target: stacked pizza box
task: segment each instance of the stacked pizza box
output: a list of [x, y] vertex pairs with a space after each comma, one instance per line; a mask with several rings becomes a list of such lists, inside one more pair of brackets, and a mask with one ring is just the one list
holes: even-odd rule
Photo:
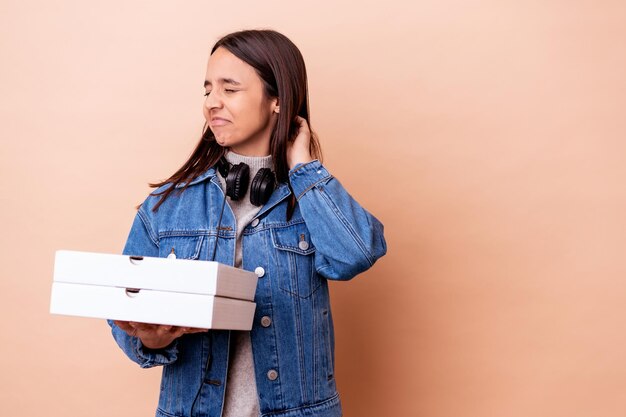
[[60, 250], [55, 254], [54, 276], [51, 298], [50, 312], [56, 314], [211, 329], [251, 330], [256, 304], [253, 302], [258, 278], [255, 273], [210, 261], [148, 257]]

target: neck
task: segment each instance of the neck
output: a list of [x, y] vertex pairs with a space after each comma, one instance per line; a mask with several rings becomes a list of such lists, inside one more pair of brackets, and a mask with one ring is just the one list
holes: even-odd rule
[[266, 138], [261, 138], [261, 140], [246, 141], [245, 143], [230, 147], [231, 151], [243, 156], [258, 157], [266, 156], [270, 154], [269, 136]]

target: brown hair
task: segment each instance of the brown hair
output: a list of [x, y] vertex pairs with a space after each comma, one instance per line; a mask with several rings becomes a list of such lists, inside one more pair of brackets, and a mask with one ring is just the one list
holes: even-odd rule
[[[303, 58], [297, 47], [285, 36], [273, 30], [247, 30], [231, 33], [221, 38], [212, 48], [211, 55], [221, 46], [254, 68], [264, 84], [264, 92], [269, 99], [277, 97], [280, 108], [277, 122], [270, 139], [270, 150], [276, 176], [278, 182], [287, 182], [289, 169], [286, 152], [287, 142], [295, 139], [298, 126], [295, 120], [296, 115], [304, 118], [310, 126], [307, 74]], [[207, 123], [205, 123], [200, 141], [187, 161], [167, 180], [149, 185], [155, 188], [171, 183], [171, 187], [152, 195], [162, 196], [152, 211], [156, 211], [180, 183], [187, 183], [179, 190], [183, 192], [191, 181], [216, 164], [225, 153], [225, 149], [217, 143], [214, 136]], [[321, 150], [317, 136], [311, 129], [310, 153], [313, 158], [321, 159]]]

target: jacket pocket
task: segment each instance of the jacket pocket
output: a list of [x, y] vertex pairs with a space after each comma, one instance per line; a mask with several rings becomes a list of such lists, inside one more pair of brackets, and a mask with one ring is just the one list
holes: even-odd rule
[[311, 241], [309, 232], [304, 222], [292, 225], [272, 228], [271, 232], [273, 245], [275, 249], [274, 271], [278, 276], [278, 280], [280, 289], [294, 296], [305, 298], [309, 297], [320, 287], [320, 278], [315, 270], [314, 259], [315, 247]]
[[166, 235], [159, 238], [159, 257], [167, 257], [173, 250], [177, 259], [199, 259], [205, 239], [205, 235], [198, 235], [192, 236], [184, 235]]

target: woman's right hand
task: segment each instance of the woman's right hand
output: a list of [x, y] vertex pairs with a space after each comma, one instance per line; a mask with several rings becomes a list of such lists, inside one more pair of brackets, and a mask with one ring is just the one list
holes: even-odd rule
[[166, 347], [176, 339], [184, 334], [193, 333], [205, 332], [207, 329], [151, 324], [126, 321], [116, 321], [113, 322], [121, 329], [131, 336], [140, 338], [143, 345], [150, 349], [158, 349]]

